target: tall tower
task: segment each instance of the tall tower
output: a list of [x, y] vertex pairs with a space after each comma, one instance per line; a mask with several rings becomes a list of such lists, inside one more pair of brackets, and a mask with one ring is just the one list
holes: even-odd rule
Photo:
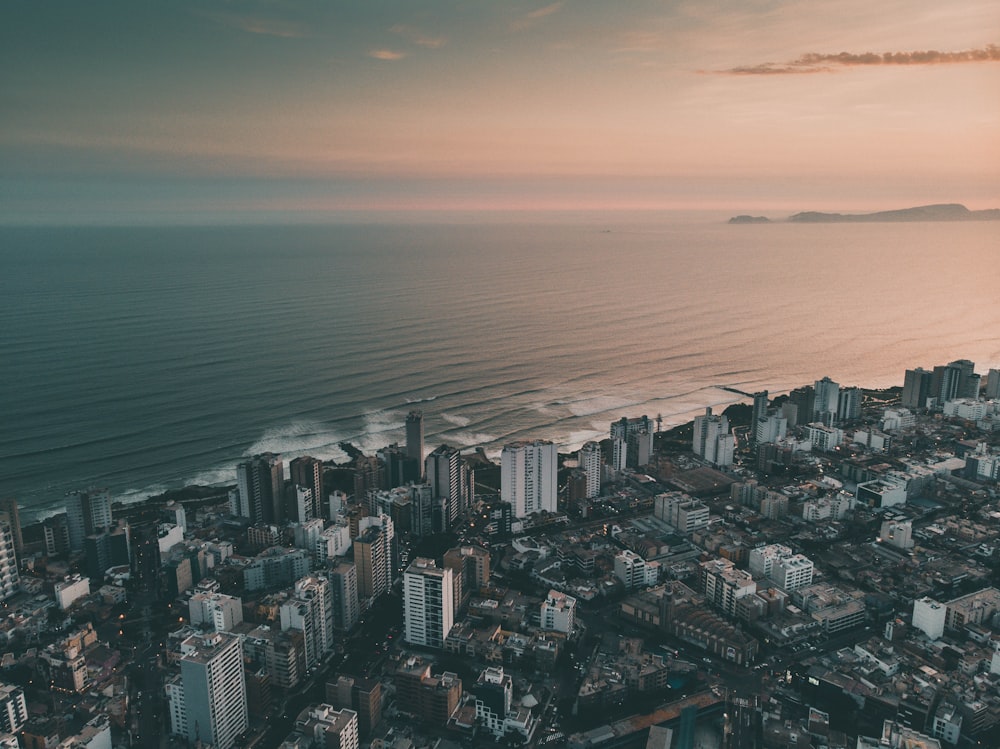
[[694, 453], [714, 465], [721, 466], [729, 466], [733, 463], [734, 437], [730, 434], [728, 418], [724, 415], [713, 415], [711, 407], [707, 407], [705, 414], [694, 419], [692, 448]]
[[444, 641], [454, 624], [453, 571], [449, 568], [438, 568], [433, 560], [417, 557], [404, 573], [404, 637], [408, 643], [428, 647], [444, 648]]
[[428, 455], [425, 461], [425, 475], [435, 499], [444, 499], [446, 517], [444, 530], [450, 530], [456, 520], [469, 506], [468, 487], [468, 469], [458, 449], [442, 444]]
[[592, 441], [584, 444], [579, 452], [579, 465], [586, 475], [586, 498], [590, 499], [599, 496], [601, 487], [601, 470], [603, 459], [600, 444]]
[[12, 533], [16, 555], [19, 559], [23, 559], [23, 540], [18, 505], [16, 499], [12, 497], [0, 499], [0, 522], [8, 522]]
[[313, 505], [311, 517], [316, 518], [322, 517], [325, 504], [323, 500], [323, 462], [310, 456], [302, 456], [292, 460], [289, 465], [291, 484], [295, 486], [304, 486], [312, 489]]
[[903, 389], [901, 397], [901, 405], [910, 409], [926, 409], [928, 397], [933, 397], [931, 393], [933, 372], [919, 368], [905, 371]]
[[548, 440], [537, 440], [532, 442], [517, 442], [506, 445], [501, 453], [501, 500], [512, 506], [515, 517], [520, 518], [542, 511], [554, 512], [557, 507], [557, 446]]
[[840, 385], [827, 377], [814, 382], [815, 397], [813, 411], [813, 416], [815, 420], [828, 426], [834, 425], [838, 418], [839, 397]]
[[92, 489], [85, 491], [72, 492], [67, 495], [66, 509], [70, 548], [71, 552], [78, 552], [83, 550], [86, 537], [111, 526], [112, 522], [111, 500], [107, 490]]
[[252, 524], [269, 523], [281, 523], [284, 519], [283, 489], [284, 485], [283, 466], [280, 456], [272, 453], [262, 453], [237, 465], [237, 480], [239, 495], [239, 515], [251, 519]]
[[0, 601], [5, 600], [20, 590], [19, 574], [12, 530], [6, 522], [0, 522]]
[[406, 452], [409, 459], [418, 461], [418, 465], [422, 466], [424, 458], [424, 445], [423, 416], [421, 411], [414, 410], [409, 412], [406, 418]]
[[344, 631], [350, 631], [357, 623], [360, 617], [359, 608], [357, 567], [354, 563], [343, 560], [336, 563], [330, 571], [330, 585], [333, 615], [333, 626], [335, 630]]
[[768, 391], [764, 390], [759, 392], [754, 393], [753, 398], [752, 413], [749, 434], [752, 440], [757, 441], [756, 433], [758, 428], [758, 423], [767, 418], [769, 404]]
[[282, 630], [295, 629], [303, 634], [306, 667], [310, 668], [319, 664], [333, 645], [333, 605], [329, 582], [325, 577], [304, 577], [296, 582], [294, 597], [281, 605], [279, 612]]
[[394, 526], [392, 521], [387, 515], [383, 514], [376, 517], [363, 517], [359, 524], [360, 535], [353, 542], [354, 560], [357, 570], [358, 596], [362, 601], [378, 597], [389, 591], [392, 581], [394, 569], [393, 557], [394, 537]]
[[[248, 726], [246, 691], [243, 670], [241, 639], [235, 634], [217, 632], [204, 635], [193, 635], [182, 642], [180, 663], [184, 724], [188, 741], [210, 744], [217, 749], [230, 749], [236, 745], [238, 737]], [[171, 694], [173, 703], [178, 696]]]

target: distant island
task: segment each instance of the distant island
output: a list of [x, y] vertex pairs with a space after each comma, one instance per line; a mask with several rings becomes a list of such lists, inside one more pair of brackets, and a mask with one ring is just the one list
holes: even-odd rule
[[[851, 214], [829, 213], [811, 211], [798, 213], [788, 217], [788, 221], [798, 223], [836, 223], [859, 222], [929, 222], [952, 221], [983, 221], [1000, 220], [1000, 209], [992, 209], [972, 211], [960, 204], [936, 204], [896, 210], [883, 211], [866, 214]], [[730, 224], [770, 223], [769, 219], [762, 216], [756, 217], [745, 215], [739, 215], [728, 220]]]

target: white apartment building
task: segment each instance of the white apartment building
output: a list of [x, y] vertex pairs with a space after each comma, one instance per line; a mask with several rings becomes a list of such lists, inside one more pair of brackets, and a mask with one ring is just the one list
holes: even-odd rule
[[6, 732], [16, 735], [27, 721], [27, 708], [23, 689], [18, 686], [4, 684], [0, 683], [0, 733]]
[[549, 631], [557, 631], [563, 633], [570, 634], [573, 630], [575, 622], [575, 610], [577, 602], [575, 598], [555, 590], [550, 590], [545, 600], [541, 603], [540, 618], [541, 629]]
[[506, 445], [501, 452], [501, 501], [512, 505], [514, 517], [523, 518], [531, 514], [544, 511], [555, 512], [557, 508], [557, 447], [552, 441], [537, 440], [532, 442], [517, 442]]
[[603, 459], [600, 444], [596, 442], [586, 442], [579, 451], [579, 466], [584, 472], [586, 476], [586, 498], [591, 499], [600, 495], [601, 483], [601, 474]]
[[693, 499], [688, 495], [681, 492], [669, 492], [657, 496], [654, 500], [654, 516], [670, 525], [682, 533], [689, 534], [708, 525], [709, 519], [709, 508], [703, 503]]
[[186, 737], [188, 741], [209, 744], [215, 749], [231, 749], [236, 746], [238, 737], [248, 726], [246, 691], [243, 670], [241, 641], [239, 637], [230, 633], [218, 632], [205, 635], [194, 635], [184, 640], [181, 645], [180, 678], [167, 687], [173, 732]]
[[648, 587], [657, 584], [660, 572], [660, 564], [654, 561], [649, 562], [631, 550], [623, 550], [616, 555], [615, 560], [614, 573], [617, 578], [622, 581], [627, 590]]
[[723, 415], [712, 415], [712, 409], [708, 406], [704, 415], [698, 416], [694, 419], [694, 429], [692, 447], [694, 453], [713, 465], [720, 467], [732, 466], [735, 447], [735, 437], [730, 433], [728, 418]]
[[909, 549], [913, 548], [914, 544], [912, 537], [912, 521], [908, 520], [886, 520], [881, 525], [879, 536], [880, 541], [901, 549]]
[[7, 523], [0, 523], [0, 600], [5, 600], [20, 590], [20, 583], [13, 531]]
[[800, 554], [795, 554], [790, 556], [783, 557], [775, 561], [771, 578], [775, 583], [777, 587], [786, 592], [790, 592], [812, 584], [814, 572], [814, 565], [812, 561]]
[[756, 584], [748, 572], [735, 568], [731, 561], [724, 559], [707, 561], [700, 564], [706, 601], [711, 605], [732, 618], [736, 615], [737, 600], [756, 593]]
[[946, 620], [947, 606], [927, 597], [914, 600], [912, 619], [912, 626], [921, 631], [931, 640], [936, 640], [943, 636]]
[[311, 668], [320, 664], [325, 656], [333, 648], [333, 604], [329, 581], [323, 577], [305, 577], [295, 583], [295, 597], [282, 604], [279, 610], [282, 631], [293, 630], [300, 631], [303, 636], [306, 667]]
[[831, 451], [843, 442], [844, 436], [843, 431], [837, 428], [818, 423], [810, 423], [805, 426], [806, 438], [810, 445], [810, 449], [825, 452]]
[[447, 568], [438, 568], [434, 560], [417, 557], [404, 573], [404, 638], [409, 644], [441, 648], [454, 623], [453, 569]]
[[215, 632], [231, 632], [234, 626], [243, 622], [242, 602], [240, 598], [218, 593], [195, 593], [189, 601], [189, 614], [191, 625], [209, 625]]
[[756, 578], [771, 578], [775, 562], [780, 558], [790, 556], [794, 553], [789, 547], [779, 544], [771, 544], [752, 549], [749, 554], [748, 561], [748, 568], [752, 576]]

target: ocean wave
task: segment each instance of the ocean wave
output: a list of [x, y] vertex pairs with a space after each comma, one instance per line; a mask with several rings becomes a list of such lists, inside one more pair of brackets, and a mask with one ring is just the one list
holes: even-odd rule
[[471, 419], [467, 417], [448, 413], [443, 411], [442, 413], [438, 414], [444, 421], [455, 426], [462, 427], [466, 427], [471, 423]]

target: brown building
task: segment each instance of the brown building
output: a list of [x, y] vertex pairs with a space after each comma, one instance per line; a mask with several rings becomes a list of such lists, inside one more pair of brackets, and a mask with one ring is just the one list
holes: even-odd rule
[[357, 713], [359, 734], [362, 739], [368, 737], [381, 720], [381, 709], [382, 695], [381, 684], [378, 680], [362, 677], [353, 677], [342, 675], [335, 681], [326, 683], [326, 701], [338, 709], [349, 708]]
[[409, 658], [401, 664], [396, 673], [397, 704], [400, 710], [420, 717], [424, 721], [439, 726], [444, 726], [457, 708], [462, 694], [462, 681], [455, 673], [445, 672], [437, 676], [432, 676], [430, 664], [415, 656]]

